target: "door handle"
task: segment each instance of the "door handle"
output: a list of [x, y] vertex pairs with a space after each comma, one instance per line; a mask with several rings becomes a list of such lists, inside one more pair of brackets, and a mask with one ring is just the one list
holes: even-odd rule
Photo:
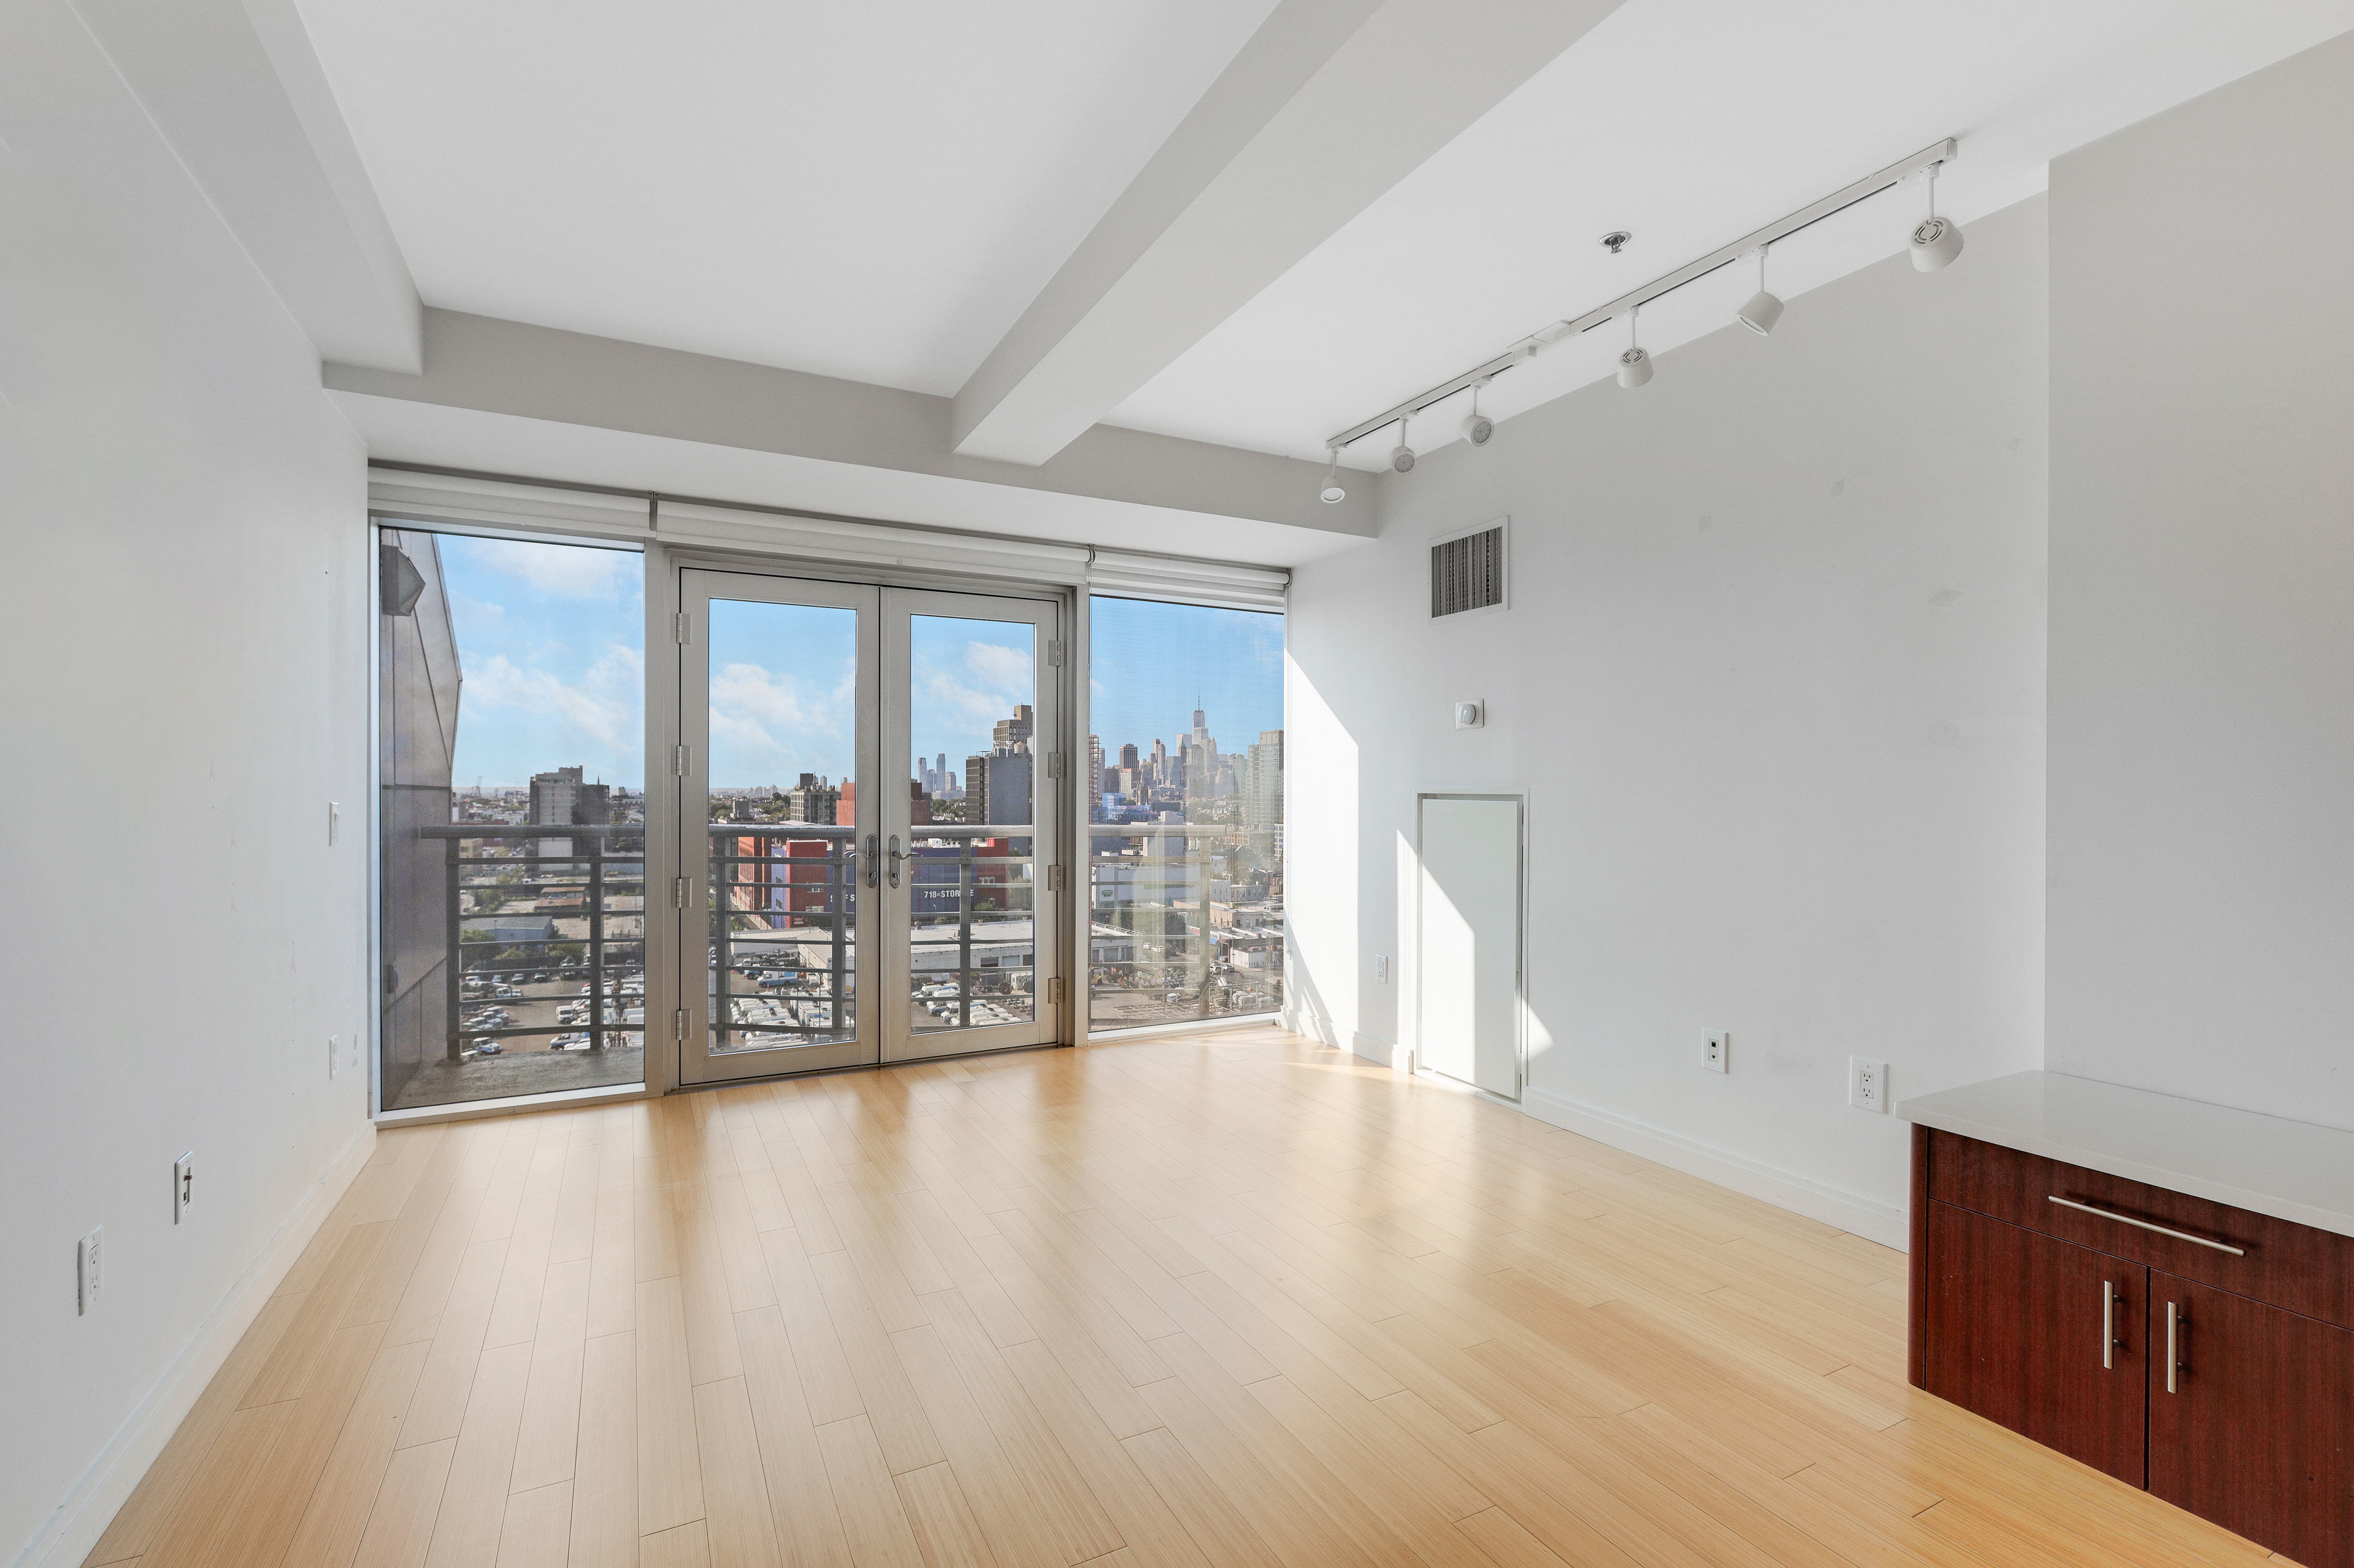
[[899, 837], [892, 834], [889, 841], [889, 885], [896, 889], [900, 885], [900, 863], [903, 857], [899, 848]]
[[2181, 1327], [2187, 1327], [2187, 1319], [2179, 1315], [2178, 1304], [2170, 1300], [2167, 1304], [2166, 1390], [2170, 1395], [2179, 1393], [2178, 1373], [2180, 1364], [2179, 1358], [2179, 1332]]
[[2114, 1282], [2104, 1279], [2103, 1335], [2102, 1361], [2105, 1370], [2114, 1369], [2114, 1351], [2116, 1342], [2115, 1336], [2115, 1317], [2117, 1297]]
[[871, 889], [878, 887], [877, 841], [875, 835], [869, 834], [866, 839], [865, 856], [865, 885]]

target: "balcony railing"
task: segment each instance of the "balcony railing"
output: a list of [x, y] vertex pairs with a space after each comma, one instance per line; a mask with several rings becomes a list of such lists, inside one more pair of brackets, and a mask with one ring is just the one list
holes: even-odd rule
[[1281, 1008], [1283, 942], [1280, 881], [1271, 831], [1225, 824], [1155, 822], [1091, 825], [1088, 874], [1090, 933], [1089, 1023], [1095, 1031], [1272, 1012]]
[[1029, 1021], [1035, 1006], [1035, 858], [1030, 824], [914, 824], [896, 860], [877, 846], [873, 864], [851, 827], [786, 821], [726, 821], [711, 823], [710, 998], [715, 1052], [845, 1041], [854, 1035], [857, 898], [894, 877], [907, 897], [911, 1030], [919, 1033]]
[[[708, 826], [708, 1001], [713, 1051], [721, 1053], [821, 1044], [854, 1038], [856, 894], [864, 865], [854, 827], [802, 822], [720, 822]], [[821, 963], [811, 963], [811, 947], [818, 948]]]
[[[498, 1053], [498, 1043], [517, 1036], [548, 1037], [548, 1049], [601, 1053], [617, 1044], [642, 1045], [644, 1028], [644, 824], [457, 824], [419, 828], [419, 836], [443, 845], [445, 930], [446, 1054], [452, 1064]], [[520, 995], [522, 984], [584, 981], [578, 998]], [[503, 1002], [552, 1010], [552, 1020], [516, 1023]], [[508, 915], [500, 911], [510, 901], [526, 902], [530, 909]]]
[[[644, 1044], [645, 825], [459, 823], [415, 830], [441, 850], [445, 959], [427, 982], [444, 992], [443, 1052], [453, 1065], [498, 1054], [504, 1041], [538, 1036], [549, 1050], [597, 1053]], [[1271, 833], [1221, 823], [1092, 824], [1088, 830], [1089, 1027], [1097, 1031], [1275, 1012], [1282, 1002], [1282, 906]], [[856, 830], [827, 823], [710, 822], [708, 1014], [716, 1052], [821, 1044], [855, 1035], [857, 897], [888, 875], [888, 856], [870, 866]], [[1036, 994], [1034, 830], [1027, 824], [917, 824], [898, 865], [910, 912], [909, 972], [916, 1032], [979, 1027], [1034, 1018]], [[577, 981], [577, 995], [544, 990]]]

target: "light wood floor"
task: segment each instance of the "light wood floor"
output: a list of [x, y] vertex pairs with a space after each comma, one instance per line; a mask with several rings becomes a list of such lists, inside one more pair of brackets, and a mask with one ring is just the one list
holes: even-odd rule
[[1750, 1565], [2228, 1564], [2264, 1560], [2248, 1543], [1903, 1386], [1903, 1256], [1481, 1102], [1264, 1029], [916, 1067], [386, 1133], [371, 1163], [87, 1561], [161, 1568], [860, 1564], [860, 1568], [1406, 1564], [1653, 1568]]

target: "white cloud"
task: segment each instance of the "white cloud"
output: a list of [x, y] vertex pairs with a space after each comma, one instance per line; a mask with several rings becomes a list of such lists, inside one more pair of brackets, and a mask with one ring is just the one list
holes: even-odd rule
[[472, 637], [503, 629], [506, 612], [502, 605], [473, 599], [461, 592], [451, 591], [448, 596], [455, 626], [465, 629], [462, 634]]
[[794, 742], [805, 744], [812, 737], [840, 738], [843, 719], [854, 696], [854, 669], [832, 692], [804, 692], [795, 676], [751, 663], [727, 664], [714, 675], [710, 690], [710, 720], [715, 747], [724, 740], [754, 752], [787, 758], [800, 754]]
[[635, 588], [642, 578], [642, 558], [635, 552], [513, 540], [469, 540], [464, 547], [478, 564], [523, 581], [556, 598], [607, 599]]
[[1008, 701], [1027, 701], [1033, 689], [1033, 654], [1027, 650], [972, 641], [966, 644], [966, 662], [969, 671], [984, 685], [1009, 694]]
[[639, 694], [642, 686], [642, 659], [636, 650], [614, 643], [578, 683], [568, 683], [546, 670], [518, 666], [502, 653], [479, 660], [461, 652], [460, 662], [464, 673], [461, 703], [559, 716], [578, 732], [605, 747], [626, 752], [638, 749], [642, 723]]

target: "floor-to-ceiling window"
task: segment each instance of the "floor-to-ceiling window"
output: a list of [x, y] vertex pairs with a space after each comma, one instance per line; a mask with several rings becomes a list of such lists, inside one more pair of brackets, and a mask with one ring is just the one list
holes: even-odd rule
[[634, 551], [385, 527], [379, 530], [380, 1107], [395, 1110], [643, 1081], [645, 1034], [643, 558]]
[[1082, 775], [1089, 804], [1090, 1028], [1095, 1032], [1278, 1012], [1283, 998], [1283, 617], [1279, 614], [1097, 595], [1091, 601], [1090, 729]]

